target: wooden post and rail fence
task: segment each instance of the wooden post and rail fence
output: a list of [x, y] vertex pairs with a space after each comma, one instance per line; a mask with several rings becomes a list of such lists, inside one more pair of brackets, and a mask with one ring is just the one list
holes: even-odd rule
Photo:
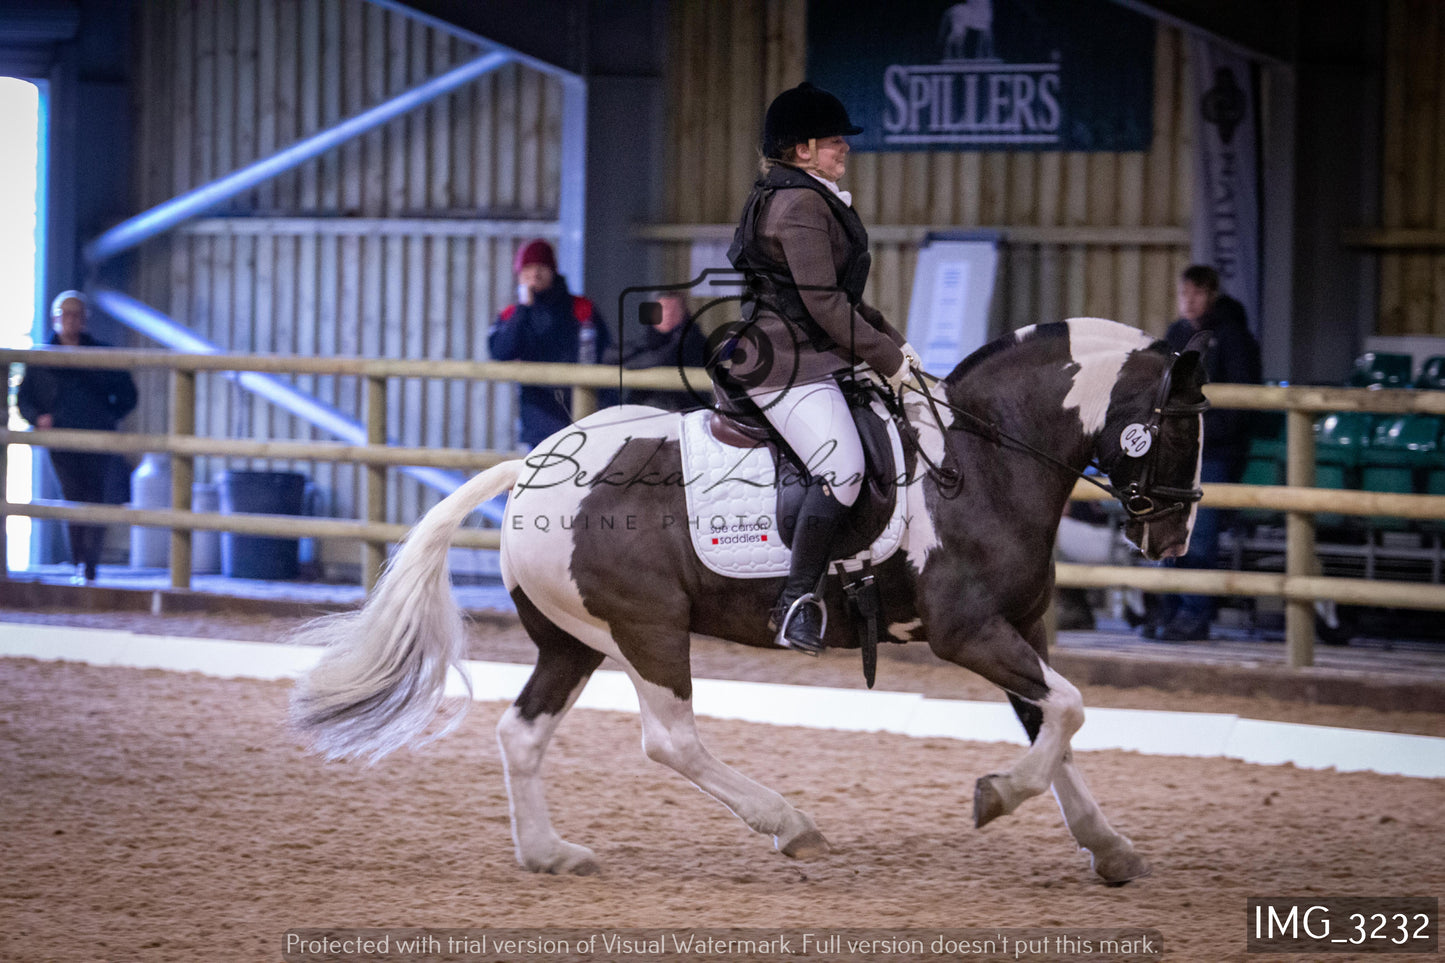
[[[15, 504], [0, 499], [0, 559], [4, 559], [4, 514], [99, 524], [124, 524], [171, 529], [170, 582], [175, 589], [191, 586], [191, 532], [201, 530], [290, 538], [350, 539], [362, 542], [362, 581], [370, 589], [381, 570], [388, 544], [401, 540], [410, 526], [386, 522], [386, 469], [403, 465], [476, 471], [518, 456], [516, 451], [467, 451], [386, 445], [388, 378], [462, 379], [573, 387], [574, 416], [596, 410], [598, 389], [619, 387], [616, 368], [563, 364], [237, 355], [194, 355], [152, 350], [78, 349], [70, 351], [0, 350], [0, 363], [114, 369], [160, 368], [171, 371], [169, 432], [163, 435], [55, 429], [18, 432], [0, 428], [0, 479], [10, 444], [119, 454], [164, 453], [171, 457], [172, 508], [152, 509], [46, 502]], [[1204, 389], [1217, 407], [1286, 411], [1287, 485], [1205, 484], [1205, 503], [1211, 507], [1264, 509], [1286, 513], [1286, 565], [1282, 574], [1058, 563], [1058, 585], [1069, 587], [1125, 586], [1144, 590], [1281, 598], [1285, 603], [1287, 656], [1290, 666], [1312, 665], [1316, 599], [1359, 605], [1445, 610], [1445, 585], [1320, 576], [1315, 548], [1315, 513], [1445, 520], [1445, 496], [1314, 489], [1314, 416], [1327, 412], [1352, 412], [1445, 415], [1445, 392], [1219, 384]], [[256, 441], [195, 436], [197, 373], [247, 371], [287, 375], [354, 376], [364, 380], [366, 445], [304, 441]], [[242, 514], [196, 513], [190, 510], [195, 459], [199, 456], [350, 463], [366, 469], [360, 520]], [[676, 369], [623, 371], [623, 388], [678, 389], [683, 383]], [[500, 531], [470, 529], [459, 532], [454, 542], [458, 547], [497, 549]], [[1105, 500], [1108, 496], [1081, 482], [1073, 495], [1080, 500]], [[687, 380], [696, 389], [708, 387], [706, 372], [694, 369]]]

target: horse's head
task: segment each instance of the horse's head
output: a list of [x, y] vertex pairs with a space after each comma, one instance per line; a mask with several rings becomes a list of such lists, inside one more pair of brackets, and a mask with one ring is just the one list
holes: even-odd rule
[[1188, 349], [1175, 356], [1161, 341], [1146, 351], [1136, 352], [1121, 369], [1111, 395], [1105, 426], [1098, 436], [1096, 457], [1115, 488], [1128, 515], [1124, 534], [1150, 560], [1182, 556], [1187, 550], [1200, 495], [1199, 475], [1202, 441], [1202, 413], [1208, 405], [1201, 388], [1206, 378], [1198, 344], [1192, 340]]
[[1129, 514], [1125, 535], [1150, 559], [1176, 557], [1186, 552], [1199, 496], [1204, 372], [1199, 353], [1203, 340], [1180, 354], [1137, 328], [1100, 318], [1072, 318], [1067, 321], [1026, 327], [983, 346], [958, 365], [946, 380], [949, 405], [957, 412], [972, 413], [1016, 448], [1031, 450], [1041, 463], [1053, 463], [1052, 477], [1065, 480], [1060, 468], [1082, 471], [1091, 460], [1103, 468]]

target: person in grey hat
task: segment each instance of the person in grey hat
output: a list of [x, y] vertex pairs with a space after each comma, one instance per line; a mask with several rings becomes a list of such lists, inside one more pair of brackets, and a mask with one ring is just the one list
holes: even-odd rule
[[765, 116], [760, 174], [746, 203], [728, 257], [748, 278], [740, 325], [711, 360], [714, 377], [724, 395], [747, 397], [806, 466], [809, 484], [793, 537], [791, 569], [771, 616], [777, 644], [815, 655], [823, 649], [821, 600], [815, 595], [830, 559], [831, 547], [861, 489], [864, 467], [863, 449], [835, 375], [864, 362], [896, 390], [919, 362], [917, 354], [876, 309], [861, 300], [871, 263], [867, 233], [846, 192], [837, 185], [846, 172], [849, 148], [846, 136], [860, 132], [837, 97], [806, 82], [776, 96]]

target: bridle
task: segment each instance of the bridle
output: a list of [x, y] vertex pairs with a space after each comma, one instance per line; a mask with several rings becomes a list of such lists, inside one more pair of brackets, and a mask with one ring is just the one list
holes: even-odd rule
[[1112, 485], [1106, 487], [1119, 500], [1131, 520], [1146, 523], [1185, 510], [1203, 498], [1203, 490], [1196, 486], [1185, 488], [1154, 484], [1158, 450], [1154, 442], [1158, 440], [1164, 417], [1198, 415], [1209, 408], [1208, 400], [1192, 403], [1168, 403], [1174, 367], [1180, 356], [1176, 351], [1172, 357], [1158, 388], [1146, 422], [1128, 426], [1121, 435], [1119, 450], [1107, 467], [1100, 464], [1099, 469], [1109, 476], [1121, 459], [1133, 455], [1124, 442], [1131, 430], [1137, 428], [1136, 437], [1149, 439], [1138, 444], [1145, 449], [1139, 456], [1143, 464], [1138, 475], [1120, 490]]
[[[1146, 422], [1128, 425], [1124, 434], [1133, 433], [1137, 454], [1125, 448], [1124, 435], [1120, 438], [1119, 449], [1106, 465], [1093, 458], [1085, 468], [1094, 467], [1106, 477], [1117, 467], [1121, 458], [1134, 456], [1143, 462], [1139, 474], [1122, 488], [1071, 466], [1033, 445], [1006, 432], [993, 422], [934, 396], [926, 382], [941, 384], [942, 379], [922, 371], [914, 371], [918, 386], [905, 385], [911, 390], [923, 395], [940, 430], [968, 430], [1002, 447], [1011, 446], [1103, 490], [1119, 501], [1131, 521], [1148, 523], [1188, 509], [1203, 498], [1200, 487], [1181, 488], [1154, 483], [1158, 451], [1157, 441], [1165, 418], [1200, 414], [1209, 408], [1208, 400], [1192, 403], [1169, 403], [1174, 367], [1181, 355], [1174, 351], [1158, 387]], [[884, 388], [881, 393], [903, 428], [905, 436], [928, 467], [928, 475], [945, 490], [955, 490], [963, 482], [959, 470], [951, 464], [937, 464], [924, 452], [916, 433], [903, 415], [901, 400]], [[940, 405], [956, 415], [953, 425], [945, 426], [939, 412]]]

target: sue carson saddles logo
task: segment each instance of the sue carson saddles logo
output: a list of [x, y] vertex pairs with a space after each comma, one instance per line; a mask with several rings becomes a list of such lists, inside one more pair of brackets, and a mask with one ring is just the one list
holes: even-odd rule
[[1050, 145], [1061, 142], [1062, 111], [1060, 54], [1053, 52], [1050, 62], [1009, 63], [997, 55], [994, 30], [995, 0], [969, 0], [946, 7], [941, 16], [938, 33], [941, 58], [937, 64], [890, 65], [884, 70], [883, 85], [887, 103], [882, 122], [884, 144], [985, 144]]

